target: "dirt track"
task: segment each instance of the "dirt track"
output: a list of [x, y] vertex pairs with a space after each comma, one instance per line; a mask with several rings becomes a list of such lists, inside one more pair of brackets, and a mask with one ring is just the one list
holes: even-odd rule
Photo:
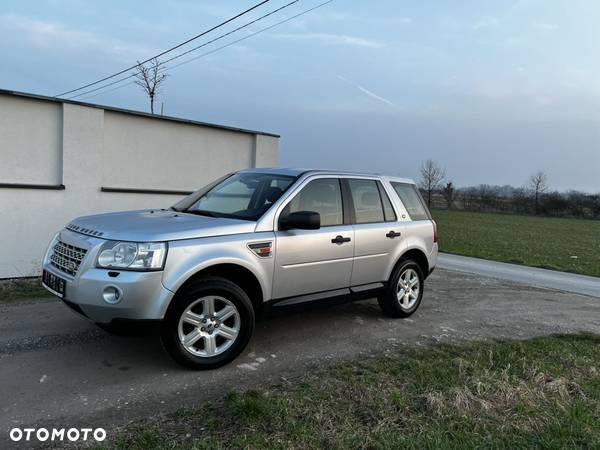
[[430, 342], [495, 338], [523, 338], [538, 335], [584, 331], [600, 333], [600, 299], [586, 296], [530, 287], [463, 273], [437, 270], [427, 282], [423, 304], [417, 314], [406, 320], [391, 320], [382, 315], [374, 300], [273, 318], [261, 321], [247, 351], [229, 366], [211, 372], [191, 372], [178, 367], [164, 353], [156, 338], [113, 338], [77, 316], [57, 300], [33, 302], [0, 306], [0, 416], [4, 431], [0, 446], [7, 443], [9, 429], [13, 427], [39, 426], [60, 427], [82, 425], [104, 426], [110, 434], [111, 424], [158, 412], [166, 412], [220, 395], [231, 390], [249, 388], [280, 381], [282, 377], [293, 377], [328, 361], [374, 353], [402, 345], [424, 345]]

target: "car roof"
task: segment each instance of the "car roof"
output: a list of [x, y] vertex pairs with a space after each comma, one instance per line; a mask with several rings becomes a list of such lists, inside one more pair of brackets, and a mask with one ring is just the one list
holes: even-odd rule
[[373, 176], [390, 181], [394, 181], [415, 184], [412, 179], [395, 176], [373, 173], [348, 171], [325, 169], [288, 168], [252, 168], [238, 171], [246, 173], [250, 172], [261, 173], [265, 173], [298, 177], [305, 175], [343, 175], [347, 176], [350, 175], [362, 177], [371, 177]]

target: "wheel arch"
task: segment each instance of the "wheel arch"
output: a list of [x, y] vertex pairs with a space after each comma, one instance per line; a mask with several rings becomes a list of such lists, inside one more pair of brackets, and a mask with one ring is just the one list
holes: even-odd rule
[[429, 262], [426, 253], [421, 249], [417, 247], [406, 249], [398, 258], [397, 258], [388, 277], [393, 273], [395, 269], [400, 263], [404, 259], [410, 259], [414, 261], [418, 264], [422, 271], [424, 278], [426, 278], [429, 274]]
[[259, 277], [249, 268], [237, 262], [219, 262], [201, 268], [191, 274], [182, 282], [178, 286], [175, 291], [175, 296], [184, 290], [191, 284], [205, 277], [218, 277], [226, 279], [236, 284], [247, 294], [251, 301], [255, 311], [259, 311], [264, 303], [265, 294], [264, 289], [259, 280]]

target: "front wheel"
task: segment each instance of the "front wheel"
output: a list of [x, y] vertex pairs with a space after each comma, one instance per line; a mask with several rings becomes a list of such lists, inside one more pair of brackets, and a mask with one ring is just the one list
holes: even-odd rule
[[423, 293], [424, 283], [424, 278], [423, 273], [419, 265], [411, 259], [402, 259], [394, 270], [388, 284], [385, 293], [378, 298], [378, 302], [383, 311], [389, 316], [399, 318], [408, 317], [414, 313], [420, 305]]
[[255, 320], [253, 307], [247, 295], [239, 286], [224, 278], [211, 277], [199, 280], [188, 287], [174, 299], [174, 303], [169, 309], [162, 329], [162, 341], [166, 350], [173, 359], [186, 367], [198, 370], [215, 368], [224, 365], [236, 358], [246, 347], [253, 333]]

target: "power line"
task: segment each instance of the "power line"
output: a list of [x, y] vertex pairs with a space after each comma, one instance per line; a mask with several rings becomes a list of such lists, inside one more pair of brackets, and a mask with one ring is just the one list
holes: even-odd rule
[[164, 63], [170, 62], [183, 56], [206, 46], [220, 39], [230, 35], [257, 22], [274, 14], [299, 2], [301, 0], [294, 0], [264, 15], [222, 35], [205, 43], [184, 52], [171, 58], [164, 61]]
[[[288, 22], [333, 2], [335, 0], [328, 0], [326, 1], [283, 20], [238, 39], [216, 48], [208, 52], [201, 54], [170, 67], [161, 69], [160, 72], [163, 72], [167, 70], [171, 70], [212, 54], [262, 33]], [[102, 94], [114, 91], [133, 84], [133, 82], [128, 82], [115, 88], [100, 92], [99, 93], [82, 98], [82, 100], [96, 97]], [[128, 79], [131, 77], [126, 77], [117, 81], [120, 82]], [[101, 89], [117, 83], [115, 82], [100, 88]], [[88, 91], [89, 94], [94, 91]], [[84, 93], [79, 95], [86, 95]]]
[[[335, 0], [328, 0], [313, 7], [303, 11], [295, 15], [280, 21], [274, 24], [259, 30], [248, 35], [212, 50], [184, 61], [168, 68], [161, 69], [161, 73], [167, 70], [171, 70], [217, 52], [235, 44], [267, 31], [280, 25], [288, 22], [333, 2]], [[103, 91], [93, 95], [85, 97], [82, 100], [96, 97], [102, 94], [114, 91], [133, 84], [133, 82], [129, 82], [115, 88]], [[111, 85], [116, 84], [116, 82], [103, 86], [108, 87]], [[130, 77], [127, 77], [117, 81], [119, 82], [127, 79]], [[87, 91], [90, 93], [93, 91]], [[84, 93], [80, 95], [86, 95]]]
[[81, 101], [93, 98], [101, 95], [107, 93], [115, 91], [130, 85], [134, 85], [136, 83], [132, 81], [127, 83], [126, 83], [113, 88], [90, 95], [91, 96], [86, 96], [78, 100]]
[[[162, 56], [195, 40], [227, 24], [248, 13], [270, 1], [271, 0], [263, 0], [257, 4], [207, 30], [193, 37], [162, 52], [139, 63], [140, 64], [144, 64], [155, 58]], [[97, 84], [134, 69], [139, 64], [136, 65], [129, 67], [109, 76], [103, 78], [75, 89], [56, 95], [58, 97], [78, 91]]]
[[[172, 61], [192, 52], [209, 45], [257, 22], [275, 14], [299, 2], [301, 0], [292, 0], [292, 1], [253, 20], [213, 39], [202, 44], [177, 55], [160, 63], [161, 65]], [[135, 74], [128, 74], [128, 75], [103, 85], [69, 97], [67, 99], [72, 99], [112, 86], [135, 76]]]
[[[335, 0], [328, 0], [326, 1], [292, 16], [254, 32], [241, 38], [216, 48], [210, 51], [186, 60], [173, 66], [162, 69], [161, 72], [168, 70], [172, 70], [184, 65], [192, 62], [204, 57], [212, 54], [257, 35], [297, 18], [333, 2]], [[85, 100], [91, 98], [117, 90], [133, 84], [133, 82], [131, 81], [115, 88], [100, 92], [99, 93], [82, 98], [81, 100]], [[123, 81], [129, 79], [129, 77], [120, 79], [119, 81]], [[108, 88], [109, 85], [103, 86]]]
[[304, 15], [325, 5], [333, 2], [335, 0], [328, 0], [324, 2], [302, 12], [269, 26], [252, 33], [242, 38], [240, 38], [222, 46], [205, 53], [189, 59], [168, 68], [162, 70], [171, 70], [178, 67], [219, 51], [230, 46], [245, 40], [269, 30], [303, 15]]

